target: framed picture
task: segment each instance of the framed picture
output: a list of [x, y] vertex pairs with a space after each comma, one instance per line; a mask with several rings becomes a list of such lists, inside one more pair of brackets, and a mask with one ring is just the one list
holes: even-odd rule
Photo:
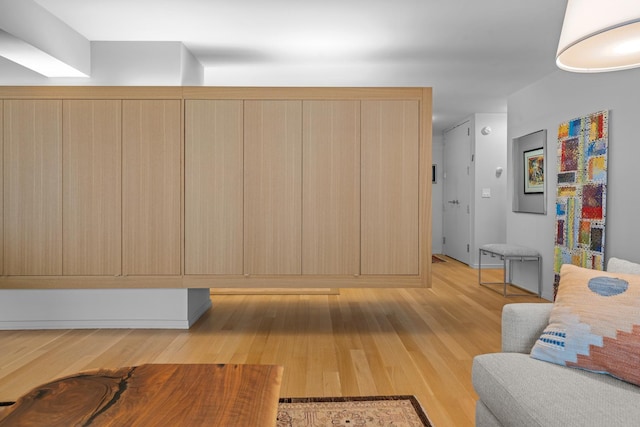
[[527, 194], [544, 193], [544, 151], [543, 147], [523, 152], [524, 159], [523, 163], [524, 167], [524, 193]]

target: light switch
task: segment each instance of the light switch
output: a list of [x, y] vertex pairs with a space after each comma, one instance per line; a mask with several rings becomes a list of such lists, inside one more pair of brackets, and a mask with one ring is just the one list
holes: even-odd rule
[[491, 189], [489, 188], [483, 188], [482, 191], [482, 198], [490, 198], [491, 196]]

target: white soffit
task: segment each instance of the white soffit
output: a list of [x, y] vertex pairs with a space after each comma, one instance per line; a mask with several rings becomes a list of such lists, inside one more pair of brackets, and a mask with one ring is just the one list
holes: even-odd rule
[[88, 77], [91, 69], [90, 56], [90, 42], [58, 18], [31, 0], [0, 0], [0, 55], [8, 59], [47, 77]]
[[88, 75], [78, 70], [73, 67], [30, 44], [4, 31], [0, 30], [0, 56], [32, 70], [47, 77], [88, 77]]

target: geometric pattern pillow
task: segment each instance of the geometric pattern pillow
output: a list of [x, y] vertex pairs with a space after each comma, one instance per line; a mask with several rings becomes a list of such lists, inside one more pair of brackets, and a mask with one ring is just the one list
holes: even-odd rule
[[606, 373], [633, 384], [640, 386], [640, 275], [613, 273], [587, 269], [565, 263], [561, 268], [558, 292], [550, 316], [549, 324], [532, 348], [531, 357], [566, 366], [578, 368], [600, 373]]

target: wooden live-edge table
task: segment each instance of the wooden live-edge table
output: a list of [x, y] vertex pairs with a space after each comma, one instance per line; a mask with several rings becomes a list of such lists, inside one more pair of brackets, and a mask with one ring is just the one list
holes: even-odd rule
[[18, 399], [16, 403], [0, 412], [0, 426], [206, 426], [226, 426], [258, 427], [275, 426], [283, 367], [268, 365], [162, 364], [147, 364], [142, 366], [90, 371], [63, 378], [38, 387]]

